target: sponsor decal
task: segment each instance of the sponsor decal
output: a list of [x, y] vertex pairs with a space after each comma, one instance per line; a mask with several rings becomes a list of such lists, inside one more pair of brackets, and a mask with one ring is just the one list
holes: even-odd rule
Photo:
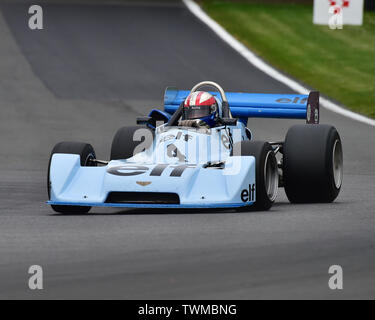
[[249, 185], [248, 189], [245, 189], [241, 191], [241, 198], [242, 202], [251, 202], [255, 201], [255, 191], [256, 189], [255, 184], [249, 184]]
[[124, 165], [120, 166], [116, 166], [108, 168], [107, 171], [110, 174], [121, 176], [131, 176], [143, 174], [149, 170], [149, 168], [145, 166], [133, 165]]
[[[111, 167], [107, 169], [107, 173], [114, 175], [121, 176], [132, 176], [144, 174], [150, 170], [150, 168], [146, 166], [142, 165], [143, 166], [137, 165], [132, 165], [123, 165]], [[183, 164], [179, 165], [171, 165], [170, 167], [174, 169], [170, 172], [170, 177], [181, 177], [184, 171], [189, 168], [194, 168], [197, 166], [193, 164]], [[169, 165], [167, 164], [159, 164], [154, 167], [150, 173], [150, 176], [161, 176], [163, 172]]]
[[160, 142], [165, 142], [176, 138], [176, 140], [178, 140], [182, 137], [186, 142], [192, 139], [193, 137], [191, 135], [187, 134], [182, 134], [182, 132], [179, 132], [176, 136], [171, 134], [169, 135], [163, 136], [165, 137], [160, 138]]
[[146, 186], [151, 184], [153, 182], [149, 181], [136, 181], [137, 184], [142, 186]]
[[167, 135], [163, 137], [160, 139], [160, 142], [165, 142], [173, 139], [176, 137], [173, 135]]
[[300, 99], [300, 97], [295, 97], [294, 99], [284, 98], [280, 98], [275, 101], [278, 103], [291, 103], [298, 104], [296, 103], [305, 104], [307, 100], [307, 98], [304, 98]]

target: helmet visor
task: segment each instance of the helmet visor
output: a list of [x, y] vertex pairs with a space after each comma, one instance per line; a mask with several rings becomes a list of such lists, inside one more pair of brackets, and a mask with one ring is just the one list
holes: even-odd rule
[[188, 120], [196, 119], [205, 117], [211, 114], [211, 106], [207, 106], [209, 105], [205, 106], [194, 106], [184, 107], [184, 118]]

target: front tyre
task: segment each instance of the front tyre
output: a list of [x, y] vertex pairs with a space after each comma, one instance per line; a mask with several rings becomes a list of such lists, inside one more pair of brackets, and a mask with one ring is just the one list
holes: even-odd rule
[[[50, 169], [52, 157], [55, 154], [75, 154], [80, 156], [80, 161], [81, 166], [96, 166], [95, 162], [91, 161], [96, 158], [95, 152], [93, 148], [90, 144], [77, 142], [61, 142], [56, 144], [51, 153], [48, 167], [47, 186], [48, 193], [48, 197], [50, 200], [51, 192]], [[86, 206], [75, 206], [55, 205], [51, 205], [52, 209], [56, 212], [66, 214], [79, 214], [88, 213], [92, 207]]]
[[[278, 167], [276, 157], [271, 145], [267, 142], [261, 141], [242, 141], [240, 142], [241, 152], [241, 156], [254, 156], [256, 161], [255, 169], [256, 179], [256, 201], [252, 207], [254, 210], [261, 211], [269, 210], [272, 206], [277, 196], [278, 188]], [[237, 150], [239, 146], [235, 145], [233, 150]]]
[[295, 125], [288, 130], [283, 148], [283, 170], [284, 186], [287, 197], [293, 203], [328, 203], [334, 201], [337, 197], [341, 188], [343, 177], [343, 156], [341, 139], [336, 129], [330, 125]]
[[145, 150], [151, 146], [153, 142], [154, 135], [153, 131], [149, 128], [144, 126], [130, 126], [128, 127], [123, 127], [118, 130], [115, 135], [112, 142], [110, 160], [121, 160], [128, 159], [132, 157], [136, 154]]

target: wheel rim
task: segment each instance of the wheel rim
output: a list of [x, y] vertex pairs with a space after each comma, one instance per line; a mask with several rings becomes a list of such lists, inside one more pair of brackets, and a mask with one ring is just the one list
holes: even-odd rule
[[341, 143], [339, 139], [336, 139], [333, 149], [333, 172], [334, 182], [337, 189], [341, 187], [343, 175], [343, 158], [342, 147]]
[[278, 190], [278, 169], [276, 159], [273, 155], [273, 151], [269, 151], [267, 154], [265, 162], [264, 171], [264, 177], [265, 185], [267, 196], [268, 197], [270, 201], [274, 201], [276, 198]]

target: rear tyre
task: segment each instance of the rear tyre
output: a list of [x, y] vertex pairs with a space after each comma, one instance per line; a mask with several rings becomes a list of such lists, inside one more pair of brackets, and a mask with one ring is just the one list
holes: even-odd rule
[[115, 135], [113, 139], [111, 150], [110, 160], [119, 160], [126, 159], [130, 158], [136, 154], [145, 150], [152, 145], [153, 141], [153, 130], [150, 129], [144, 126], [131, 126], [129, 127], [123, 127], [118, 130]]
[[[254, 156], [256, 161], [255, 169], [256, 173], [256, 201], [251, 208], [257, 211], [262, 211], [269, 210], [272, 206], [277, 196], [278, 188], [278, 170], [277, 161], [273, 150], [271, 146], [268, 142], [258, 141], [241, 141], [241, 151], [241, 156]], [[235, 145], [234, 149], [236, 149]]]
[[[56, 144], [51, 153], [48, 168], [47, 184], [48, 196], [49, 200], [50, 198], [51, 185], [50, 178], [50, 168], [52, 156], [55, 154], [63, 153], [66, 154], [76, 154], [80, 156], [81, 166], [96, 166], [95, 162], [91, 161], [96, 158], [95, 152], [93, 148], [90, 144], [77, 142], [61, 142]], [[55, 205], [51, 205], [52, 209], [56, 212], [66, 214], [75, 214], [88, 213], [92, 207], [86, 206], [75, 206]]]
[[328, 203], [334, 201], [340, 192], [343, 176], [343, 156], [341, 140], [337, 131], [332, 125], [295, 125], [288, 130], [283, 148], [283, 170], [284, 186], [287, 197], [293, 203]]

